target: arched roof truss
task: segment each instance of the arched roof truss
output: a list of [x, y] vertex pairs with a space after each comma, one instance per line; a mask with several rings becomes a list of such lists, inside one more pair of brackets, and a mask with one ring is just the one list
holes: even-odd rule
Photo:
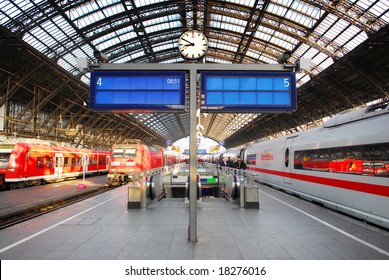
[[4, 105], [6, 122], [4, 133], [54, 138], [72, 142], [78, 145], [100, 146], [132, 138], [142, 138], [150, 144], [164, 145], [167, 140], [175, 141], [188, 135], [189, 119], [188, 113], [117, 114], [94, 112], [85, 107], [88, 96], [89, 73], [77, 68], [74, 59], [78, 57], [85, 57], [95, 62], [94, 51], [101, 51], [108, 55], [111, 63], [184, 63], [177, 49], [177, 39], [186, 29], [197, 29], [205, 33], [209, 40], [209, 49], [204, 63], [229, 63], [274, 64], [279, 54], [289, 50], [292, 56], [288, 62], [294, 64], [300, 57], [311, 58], [311, 68], [298, 76], [298, 110], [291, 115], [245, 114], [201, 114], [199, 120], [203, 128], [202, 134], [218, 141], [225, 140], [227, 146], [235, 146], [249, 140], [269, 137], [319, 124], [323, 117], [329, 116], [341, 110], [363, 105], [368, 102], [388, 98], [387, 55], [383, 58], [381, 51], [387, 49], [389, 13], [389, 2], [376, 0], [209, 0], [183, 1], [119, 0], [77, 1], [43, 0], [15, 0], [0, 2], [1, 39], [0, 44], [2, 55], [0, 90], [3, 94], [0, 98], [0, 107]]

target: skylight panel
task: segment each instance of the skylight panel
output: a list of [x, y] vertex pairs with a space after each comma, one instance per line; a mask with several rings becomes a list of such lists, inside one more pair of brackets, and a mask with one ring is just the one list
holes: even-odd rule
[[227, 23], [234, 24], [234, 25], [245, 26], [247, 25], [247, 21], [246, 21], [239, 19], [227, 16], [223, 16], [223, 21]]
[[299, 47], [295, 52], [295, 56], [298, 57], [302, 57], [307, 58], [306, 55], [307, 50], [311, 47], [304, 43], [299, 46]]
[[81, 77], [81, 81], [88, 85], [90, 84], [90, 73], [87, 73]]
[[271, 13], [278, 15], [282, 17], [284, 17], [285, 13], [287, 12], [287, 8], [283, 7], [282, 6], [271, 3], [268, 6], [267, 12], [268, 10]]
[[305, 58], [309, 58], [311, 59], [315, 57], [316, 55], [320, 53], [318, 50], [312, 47], [311, 46], [307, 52], [306, 50], [306, 53], [304, 55]]
[[301, 77], [297, 78], [296, 84], [297, 88], [300, 87], [311, 80], [311, 77], [307, 74], [302, 75]]
[[119, 38], [117, 38], [117, 36], [116, 32], [112, 32], [108, 34], [107, 34], [104, 36], [100, 37], [93, 41], [93, 45], [94, 44], [97, 46], [106, 45], [108, 42], [108, 47], [120, 42]]
[[215, 21], [210, 21], [209, 24], [210, 27], [213, 28], [221, 28], [221, 22]]
[[162, 51], [168, 48], [165, 46], [159, 45], [157, 46], [153, 46], [154, 53], [155, 52], [157, 52]]
[[35, 38], [28, 33], [27, 32], [23, 38], [23, 40], [27, 43], [32, 46], [39, 51], [43, 53], [47, 48], [48, 47], [41, 42], [36, 40], [36, 38]]
[[261, 32], [265, 34], [273, 35], [275, 31], [275, 30], [262, 26], [259, 26], [257, 30], [257, 32]]
[[124, 33], [123, 33], [117, 37], [121, 40], [124, 41], [125, 41], [135, 38], [137, 36], [135, 32], [129, 31]]
[[[69, 55], [71, 55], [72, 58], [79, 57], [84, 57], [88, 54], [85, 52], [84, 52], [82, 48], [78, 48], [76, 49], [69, 54], [65, 55], [64, 59], [66, 59], [65, 57]], [[73, 59], [67, 59], [70, 61]]]
[[227, 50], [232, 52], [236, 52], [237, 51], [237, 47], [235, 46], [230, 45], [226, 44], [223, 43], [225, 42], [220, 42], [216, 44], [214, 43], [210, 44], [210, 46], [212, 46], [216, 48], [221, 49]]
[[291, 44], [287, 42], [286, 41], [273, 36], [270, 40], [270, 42], [284, 49], [291, 50], [294, 46]]
[[360, 32], [360, 29], [354, 26], [350, 26], [342, 32], [341, 36], [339, 36], [333, 41], [336, 43], [342, 46], [352, 38], [358, 33]]
[[212, 57], [206, 57], [206, 61], [207, 60], [211, 62], [223, 64], [231, 64], [231, 61], [221, 60], [223, 59]]
[[253, 7], [255, 3], [255, 1], [253, 0], [226, 0], [226, 2], [234, 3], [250, 7]]
[[346, 49], [351, 51], [352, 50], [358, 46], [358, 45], [362, 43], [366, 40], [368, 39], [368, 38], [365, 32], [360, 32], [355, 38], [343, 46], [346, 48]]
[[131, 58], [134, 59], [145, 55], [144, 51], [142, 50], [140, 51], [134, 52], [130, 54]]
[[132, 59], [126, 54], [125, 56], [119, 59], [115, 60], [115, 63], [126, 63], [130, 61]]
[[[389, 18], [389, 13], [387, 12], [389, 8], [389, 2], [387, 1], [377, 1], [373, 6], [373, 7], [369, 9], [369, 12], [373, 14], [377, 17], [381, 17], [381, 19], [386, 21], [388, 24]], [[363, 2], [362, 0], [361, 2]]]
[[265, 42], [266, 42], [270, 41], [271, 37], [270, 35], [263, 32], [256, 31], [255, 36], [257, 38]]
[[335, 22], [335, 21], [339, 18], [334, 15], [329, 14], [329, 15], [326, 16], [322, 23], [320, 23], [318, 27], [315, 28], [315, 32], [321, 35], [325, 34], [328, 30]]
[[161, 3], [159, 2], [163, 2], [166, 0], [134, 0], [135, 6], [138, 7], [146, 6], [152, 4]]
[[74, 21], [75, 25], [80, 29], [85, 27], [100, 20], [106, 17], [104, 15], [100, 10], [96, 10], [94, 13], [83, 17], [79, 19]]
[[272, 64], [276, 61], [275, 60], [263, 55], [262, 54], [259, 58], [259, 60], [263, 61], [263, 62], [268, 64]]
[[[31, 45], [36, 48], [43, 53], [45, 53], [48, 47], [57, 44], [57, 41], [56, 41], [42, 29], [40, 28], [36, 28], [30, 32], [31, 35], [28, 42]], [[26, 37], [27, 39], [27, 34]]]
[[328, 57], [325, 59], [319, 64], [320, 68], [324, 69], [323, 70], [327, 68], [333, 64], [334, 62], [332, 58]]
[[311, 58], [311, 62], [316, 65], [320, 65], [323, 61], [327, 59], [329, 57], [326, 54], [322, 53], [319, 52], [318, 54], [312, 57]]
[[[82, 53], [86, 54], [89, 57], [93, 57], [93, 53], [94, 51], [88, 44], [84, 44], [86, 45], [81, 46], [79, 50], [83, 52]], [[84, 57], [84, 55], [77, 55], [77, 57]]]
[[62, 59], [62, 58], [58, 60], [58, 65], [67, 71], [71, 73], [75, 71], [75, 64], [70, 64], [68, 60], [64, 59]]
[[[106, 7], [107, 8], [103, 9], [103, 12], [106, 17], [110, 17], [122, 12], [124, 12], [124, 9], [121, 4], [118, 5]], [[112, 3], [112, 1], [109, 2]], [[119, 6], [119, 10], [118, 8]]]
[[300, 1], [293, 1], [292, 5], [291, 6], [292, 9], [308, 17], [316, 22], [322, 15], [324, 12], [325, 11], [304, 2]]
[[[0, 24], [4, 25], [4, 27], [7, 23], [12, 22], [13, 19], [18, 17], [21, 13], [21, 11], [11, 4], [10, 3], [7, 7], [6, 5], [6, 1], [1, 2], [0, 0], [0, 9], [3, 13], [0, 13]], [[7, 15], [5, 16], [3, 15], [4, 12]]]
[[[66, 13], [71, 20], [73, 20], [74, 24], [80, 28], [84, 27], [92, 23], [93, 23], [93, 13], [99, 10], [99, 7], [95, 1], [91, 1], [84, 4], [80, 5], [73, 9], [67, 12]], [[86, 17], [84, 16], [88, 14], [92, 14]]]
[[174, 59], [170, 59], [165, 61], [159, 62], [162, 63], [168, 63], [166, 64], [175, 63], [182, 62], [183, 60], [182, 58], [178, 59], [180, 58], [172, 58]]
[[223, 24], [223, 27], [222, 28], [238, 33], [242, 34], [244, 32], [244, 28], [240, 26], [238, 26], [231, 24]]
[[118, 41], [117, 38], [113, 38], [110, 40], [106, 41], [99, 44], [96, 44], [97, 49], [102, 50], [103, 50], [107, 49], [113, 45]]
[[211, 14], [211, 20], [218, 21], [222, 21], [222, 20], [224, 16], [220, 14]]
[[311, 18], [307, 16], [293, 10], [290, 10], [286, 13], [285, 18], [291, 19], [289, 20], [296, 22], [300, 24], [309, 27], [307, 28], [312, 28], [314, 25], [316, 21], [315, 21]]
[[248, 50], [246, 53], [246, 56], [250, 57], [254, 59], [257, 59], [259, 55], [258, 53]]

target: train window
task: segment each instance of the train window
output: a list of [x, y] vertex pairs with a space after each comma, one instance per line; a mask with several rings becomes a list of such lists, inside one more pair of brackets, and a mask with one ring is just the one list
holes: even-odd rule
[[30, 151], [26, 152], [26, 155], [25, 160], [28, 161], [30, 156], [30, 152], [28, 152]]
[[69, 165], [69, 157], [65, 157], [64, 160], [64, 167], [68, 167]]
[[389, 177], [389, 143], [380, 143], [382, 144], [360, 145], [356, 146], [338, 147], [295, 151], [294, 158], [294, 168], [308, 170], [326, 172], [333, 172], [357, 175], [374, 176], [382, 176]]
[[77, 166], [82, 166], [82, 158], [81, 157], [77, 159]]
[[47, 157], [46, 160], [46, 168], [52, 168], [53, 166], [53, 157]]
[[71, 166], [76, 166], [76, 158], [72, 157], [74, 158], [71, 158]]
[[11, 152], [5, 152], [7, 153], [0, 152], [0, 168], [5, 168], [9, 165], [8, 164], [10, 158]]
[[285, 151], [285, 167], [288, 167], [289, 165], [289, 149], [288, 147]]
[[124, 153], [124, 149], [120, 148], [116, 148], [114, 149], [113, 149], [112, 153], [112, 157], [114, 158], [123, 157]]
[[43, 168], [44, 166], [43, 162], [44, 158], [42, 157], [37, 157], [36, 163], [36, 167], [39, 168]]
[[249, 154], [248, 153], [247, 158], [246, 160], [247, 164], [252, 165], [256, 165], [256, 154]]
[[125, 151], [125, 157], [134, 157], [136, 154], [136, 148], [126, 148]]

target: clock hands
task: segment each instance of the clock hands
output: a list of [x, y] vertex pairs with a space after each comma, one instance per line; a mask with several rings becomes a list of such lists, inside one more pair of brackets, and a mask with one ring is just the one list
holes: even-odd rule
[[194, 46], [195, 44], [189, 41], [184, 38], [182, 38], [182, 40], [187, 42], [190, 43], [184, 46]]
[[193, 61], [198, 60], [206, 55], [208, 45], [208, 41], [204, 34], [199, 31], [195, 30], [188, 30], [183, 33], [180, 37], [178, 41], [179, 45], [179, 51], [184, 58]]

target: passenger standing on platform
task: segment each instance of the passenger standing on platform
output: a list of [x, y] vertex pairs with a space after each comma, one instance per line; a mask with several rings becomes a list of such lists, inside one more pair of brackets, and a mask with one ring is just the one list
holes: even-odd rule
[[224, 156], [221, 162], [220, 161], [220, 166], [228, 166], [227, 158], [225, 157]]
[[239, 155], [237, 158], [237, 160], [235, 164], [235, 168], [238, 169], [243, 169], [243, 170], [247, 168], [247, 166], [241, 158]]
[[233, 166], [233, 160], [232, 162], [231, 157], [228, 157], [227, 164], [228, 167], [232, 168]]

